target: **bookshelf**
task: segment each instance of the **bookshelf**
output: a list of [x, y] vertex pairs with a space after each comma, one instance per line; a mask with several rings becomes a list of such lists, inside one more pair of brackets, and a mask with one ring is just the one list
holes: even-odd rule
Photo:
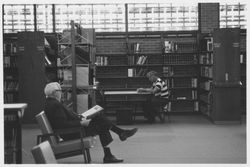
[[246, 63], [247, 59], [246, 61], [247, 56], [246, 49], [246, 29], [242, 29], [244, 30], [241, 30], [240, 35], [240, 70], [242, 87], [241, 90], [241, 109], [243, 114], [246, 114]]
[[3, 80], [4, 78], [4, 103], [14, 103], [18, 102], [18, 97], [19, 93], [18, 91], [19, 87], [19, 83], [18, 79], [19, 75], [18, 76], [17, 61], [18, 54], [17, 49], [17, 38], [16, 34], [4, 34], [3, 39], [3, 59], [4, 75]]
[[95, 41], [95, 33], [94, 29], [84, 29], [80, 27], [71, 20], [71, 29], [67, 29], [62, 32], [64, 33], [58, 34], [58, 53], [59, 57], [57, 59], [57, 77], [62, 86], [63, 91], [62, 100], [66, 106], [79, 113], [86, 111], [94, 102], [93, 87], [90, 85], [93, 85], [93, 75], [92, 77], [93, 69], [93, 56], [95, 51], [94, 47]]
[[11, 104], [4, 104], [4, 163], [7, 164], [22, 164], [22, 121], [21, 121], [24, 114], [25, 109], [28, 105], [24, 103], [13, 103]]
[[[172, 106], [171, 112], [197, 112], [199, 106], [197, 97], [198, 69], [197, 33], [197, 31], [189, 31], [171, 32], [141, 32], [117, 33], [113, 34], [105, 33], [97, 33], [96, 46], [96, 70], [95, 77], [100, 83], [103, 90], [134, 90], [140, 87], [151, 87], [151, 84], [145, 76], [147, 72], [153, 70], [158, 72], [167, 83], [172, 93], [172, 98], [171, 100]], [[110, 108], [110, 112], [117, 106], [121, 106], [124, 108], [131, 108], [132, 104], [143, 102], [144, 98], [140, 97], [133, 97], [133, 101], [129, 95], [123, 95], [119, 96], [106, 96], [107, 104]], [[174, 49], [167, 49], [165, 43], [169, 43]]]
[[200, 101], [200, 111], [209, 118], [215, 123], [232, 122], [240, 122], [240, 114], [239, 110], [240, 106], [240, 57], [239, 59], [240, 51], [239, 47], [240, 37], [240, 29], [215, 29], [212, 34], [202, 34], [200, 42], [200, 55], [199, 59], [200, 69], [199, 97]]
[[17, 46], [18, 56], [17, 60], [18, 64], [19, 82], [19, 96], [18, 103], [27, 103], [28, 105], [26, 112], [23, 118], [23, 123], [35, 123], [35, 115], [43, 110], [45, 101], [44, 88], [46, 84], [45, 65], [45, 44], [44, 40], [45, 36], [43, 31], [38, 31], [34, 32], [17, 32]]

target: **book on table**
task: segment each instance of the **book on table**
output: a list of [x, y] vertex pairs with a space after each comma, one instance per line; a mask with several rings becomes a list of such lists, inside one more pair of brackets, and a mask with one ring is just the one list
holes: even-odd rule
[[81, 114], [81, 116], [82, 116], [87, 119], [91, 119], [92, 118], [101, 111], [104, 109], [100, 106], [99, 105], [95, 105], [95, 106], [86, 111]]

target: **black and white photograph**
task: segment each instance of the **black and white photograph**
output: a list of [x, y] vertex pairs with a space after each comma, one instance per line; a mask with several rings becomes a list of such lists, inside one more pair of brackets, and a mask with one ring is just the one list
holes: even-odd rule
[[241, 167], [249, 165], [247, 156], [249, 152], [247, 126], [248, 117], [247, 110], [247, 51], [248, 41], [247, 30], [248, 2], [243, 0], [221, 1], [178, 1], [168, 0], [108, 1], [73, 0], [71, 1], [42, 0], [33, 1], [29, 0], [13, 1], [2, 0], [1, 5], [1, 29], [0, 60], [1, 82], [0, 86], [1, 124], [0, 129], [1, 135], [0, 166], [35, 166], [39, 165], [78, 166], [82, 165], [91, 166], [196, 166]]

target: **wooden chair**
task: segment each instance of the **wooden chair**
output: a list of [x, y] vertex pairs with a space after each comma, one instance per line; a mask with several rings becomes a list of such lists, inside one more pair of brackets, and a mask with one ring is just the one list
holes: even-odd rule
[[35, 161], [36, 164], [56, 164], [57, 162], [56, 158], [55, 157], [54, 153], [51, 147], [51, 146], [48, 141], [45, 141], [43, 142], [38, 145], [34, 146], [31, 150], [31, 152]]
[[159, 117], [160, 116], [161, 118], [161, 122], [163, 123], [165, 122], [165, 118], [167, 115], [168, 119], [168, 122], [170, 122], [170, 116], [169, 112], [171, 111], [171, 100], [172, 96], [171, 95], [171, 91], [169, 91], [169, 98], [165, 100], [167, 101], [160, 107]]
[[[72, 128], [56, 130], [53, 130], [44, 111], [42, 111], [42, 112], [36, 115], [36, 119], [40, 128], [42, 135], [38, 135], [37, 138], [37, 144], [45, 140], [49, 141], [56, 158], [57, 159], [69, 157], [77, 155], [83, 154], [85, 163], [89, 163], [91, 162], [91, 158], [89, 149], [93, 147], [95, 142], [95, 137], [87, 137], [85, 136], [85, 132], [83, 128]], [[66, 141], [62, 141], [62, 139], [60, 139], [60, 134], [64, 134], [75, 133], [77, 132], [80, 133], [80, 138], [78, 139]]]

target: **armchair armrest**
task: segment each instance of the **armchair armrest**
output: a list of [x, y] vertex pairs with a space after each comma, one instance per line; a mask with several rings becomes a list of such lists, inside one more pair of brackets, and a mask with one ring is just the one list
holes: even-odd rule
[[54, 133], [58, 135], [63, 134], [67, 134], [76, 133], [79, 132], [77, 133], [82, 133], [84, 137], [86, 134], [84, 127], [73, 127], [75, 128], [71, 128], [59, 129], [54, 129]]
[[37, 138], [37, 144], [38, 144], [44, 141], [49, 139], [49, 137], [53, 136], [57, 138], [58, 140], [58, 136], [59, 138], [61, 134], [65, 134], [78, 133], [76, 132], [80, 133], [80, 139], [82, 143], [84, 143], [83, 140], [84, 137], [86, 137], [86, 135], [84, 127], [74, 127], [76, 128], [72, 128], [58, 129], [54, 130], [54, 133], [50, 133], [38, 135]]

